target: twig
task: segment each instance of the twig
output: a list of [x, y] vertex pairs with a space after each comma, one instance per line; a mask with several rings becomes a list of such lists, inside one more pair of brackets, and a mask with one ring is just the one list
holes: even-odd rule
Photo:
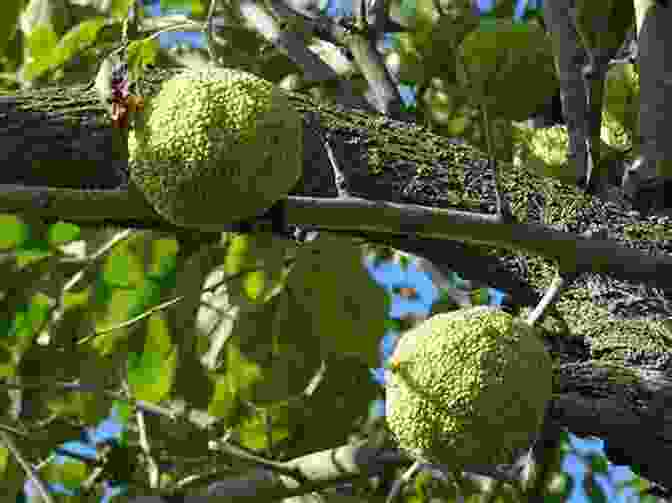
[[95, 331], [91, 334], [77, 341], [77, 344], [83, 344], [94, 338], [111, 333], [116, 330], [130, 326], [150, 316], [156, 312], [176, 304], [184, 299], [184, 296], [179, 296], [153, 307], [138, 315], [130, 319], [123, 322], [107, 328]]
[[39, 493], [45, 503], [55, 503], [46, 486], [39, 476], [26, 460], [23, 457], [15, 444], [9, 434], [0, 430], [0, 441], [11, 453], [22, 468]]

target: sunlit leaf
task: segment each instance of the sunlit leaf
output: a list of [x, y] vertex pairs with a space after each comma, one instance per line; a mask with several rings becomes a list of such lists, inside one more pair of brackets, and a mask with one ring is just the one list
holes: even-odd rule
[[80, 227], [74, 224], [66, 222], [58, 222], [58, 223], [51, 225], [49, 229], [49, 242], [53, 245], [58, 245], [72, 241], [73, 241], [79, 238], [81, 231]]
[[121, 18], [125, 17], [128, 13], [129, 9], [133, 4], [135, 0], [112, 0], [110, 7], [109, 13], [111, 17], [116, 18]]
[[35, 79], [47, 71], [51, 63], [51, 57], [58, 43], [58, 36], [53, 27], [50, 23], [45, 23], [33, 29], [25, 38], [30, 55], [25, 72], [25, 78], [29, 80]]
[[49, 58], [48, 67], [57, 67], [62, 65], [69, 61], [79, 53], [84, 50], [93, 46], [97, 38], [99, 32], [105, 24], [106, 20], [104, 17], [96, 17], [85, 20], [68, 30], [58, 42]]
[[248, 448], [258, 450], [273, 448], [278, 443], [287, 439], [290, 434], [290, 430], [288, 410], [286, 406], [277, 406], [265, 410], [261, 409], [255, 414], [244, 420], [236, 430], [243, 445]]
[[29, 226], [23, 222], [20, 218], [15, 215], [9, 214], [0, 214], [0, 249], [8, 249], [18, 246], [26, 240], [30, 236]]
[[149, 317], [147, 324], [147, 333], [144, 350], [141, 354], [129, 353], [127, 371], [128, 380], [134, 398], [154, 402], [158, 402], [166, 397], [172, 387], [177, 360], [177, 351], [172, 345], [167, 325], [162, 315], [155, 314]]
[[155, 63], [159, 47], [159, 43], [157, 39], [152, 39], [146, 38], [146, 39], [134, 41], [129, 44], [127, 48], [127, 62], [129, 70], [129, 74], [132, 81], [139, 79], [143, 74], [146, 67]]
[[90, 469], [86, 464], [81, 461], [75, 460], [67, 460], [62, 463], [51, 462], [44, 467], [40, 473], [45, 481], [57, 484], [61, 484], [68, 489], [73, 490], [79, 489], [90, 473]]
[[24, 4], [24, 0], [3, 0], [3, 14], [0, 18], [0, 59], [4, 54], [9, 41], [16, 35], [17, 25], [19, 15]]

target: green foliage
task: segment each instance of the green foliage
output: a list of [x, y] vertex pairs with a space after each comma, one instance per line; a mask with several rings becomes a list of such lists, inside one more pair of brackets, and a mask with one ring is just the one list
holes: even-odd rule
[[84, 49], [93, 46], [100, 31], [106, 23], [105, 17], [99, 16], [82, 22], [67, 31], [59, 40], [49, 25], [44, 25], [32, 31], [28, 38], [28, 47], [35, 56], [34, 63], [27, 66], [25, 76], [28, 80], [34, 80], [52, 68], [59, 68], [69, 61]]
[[285, 262], [288, 251], [293, 248], [292, 242], [269, 232], [259, 232], [252, 234], [231, 234], [228, 238], [224, 267], [224, 271], [230, 278], [227, 284], [227, 292], [232, 302], [242, 305], [249, 303], [262, 303], [268, 301], [282, 283], [286, 274]]
[[2, 214], [0, 217], [0, 227], [3, 231], [0, 235], [0, 249], [8, 249], [18, 247], [29, 238], [29, 228], [21, 219], [14, 215]]
[[[0, 248], [11, 251], [0, 258], [0, 308], [11, 317], [0, 317], [0, 376], [19, 376], [27, 382], [39, 382], [45, 388], [25, 393], [24, 398], [35, 407], [20, 418], [31, 427], [43, 420], [23, 446], [34, 460], [47, 458], [52, 448], [79, 435], [79, 424], [95, 425], [108, 414], [113, 400], [98, 392], [53, 390], [47, 384], [80, 379], [94, 386], [119, 388], [119, 370], [125, 370], [131, 398], [163, 403], [177, 394], [178, 369], [187, 374], [187, 406], [202, 409], [222, 420], [244, 446], [283, 460], [344, 443], [360, 423], [377, 391], [366, 367], [378, 365], [378, 339], [390, 325], [388, 297], [362, 267], [360, 250], [352, 243], [327, 235], [300, 248], [270, 234], [232, 235], [214, 249], [217, 263], [226, 280], [226, 293], [202, 298], [205, 303], [224, 298], [224, 328], [209, 330], [191, 327], [189, 317], [172, 316], [180, 304], [157, 310], [157, 305], [182, 293], [178, 272], [193, 271], [179, 258], [176, 240], [141, 234], [107, 252], [107, 258], [88, 263], [61, 250], [61, 246], [83, 238], [88, 255], [109, 238], [108, 231], [92, 232], [62, 223], [41, 227], [4, 214], [0, 218]], [[473, 112], [485, 96], [493, 115], [503, 114], [498, 142], [507, 142], [507, 120], [532, 108], [535, 91], [547, 98], [553, 90], [547, 83], [549, 53], [536, 28], [523, 28], [501, 19], [480, 26], [466, 0], [393, 0], [393, 11], [412, 31], [397, 35], [401, 82], [414, 85], [423, 94], [405, 110], [419, 112], [440, 134], [465, 136], [478, 144], [481, 136]], [[6, 0], [0, 25], [0, 54], [4, 80], [22, 64], [19, 82], [42, 82], [70, 75], [91, 78], [100, 54], [120, 41], [121, 21], [133, 0], [112, 0], [107, 12], [94, 12], [101, 2], [75, 6], [62, 0]], [[253, 32], [231, 29], [219, 34], [230, 43], [215, 50], [228, 66], [244, 69], [274, 83], [301, 69]], [[168, 419], [146, 415], [156, 452], [174, 451], [179, 458], [202, 456], [210, 434]], [[607, 81], [605, 116], [632, 136], [636, 128], [634, 73], [627, 65], [609, 73], [618, 77]], [[474, 58], [464, 53], [466, 66], [479, 78], [493, 51], [496, 71], [483, 77], [480, 99], [469, 101], [454, 49], [472, 39]], [[153, 39], [133, 40], [127, 49], [132, 80], [138, 77], [146, 65], [165, 60], [166, 51]], [[4, 447], [0, 447], [0, 485], [7, 500], [12, 500], [24, 482], [24, 472]], [[200, 227], [202, 214], [212, 215], [218, 229], [222, 213], [234, 214], [255, 197], [232, 197], [217, 185], [211, 206], [197, 215], [195, 227]], [[77, 489], [91, 470], [76, 461], [59, 467], [48, 463], [39, 475]], [[572, 490], [573, 478], [559, 472], [548, 486], [545, 501], [566, 501]], [[192, 17], [204, 16], [208, 3], [204, 0], [162, 0], [163, 9], [190, 8]], [[604, 495], [592, 475], [606, 471], [604, 459], [593, 458], [586, 489], [596, 502]], [[115, 401], [127, 427], [135, 418], [132, 401]], [[419, 477], [413, 502], [439, 493]], [[457, 306], [446, 296], [432, 305], [432, 313], [456, 310]], [[333, 48], [311, 44], [324, 59], [341, 64]], [[497, 2], [493, 17], [510, 18], [511, 0]], [[289, 170], [281, 191], [275, 178], [273, 190], [284, 195], [299, 175]], [[187, 185], [200, 180], [209, 191], [212, 180], [200, 172], [184, 180]], [[214, 368], [204, 368], [200, 360], [206, 353], [216, 355]], [[342, 66], [344, 76], [357, 79], [358, 70], [351, 64]], [[0, 410], [8, 411], [12, 400], [3, 392]], [[27, 6], [15, 35], [16, 15], [25, 2]], [[512, 501], [504, 489], [495, 495], [496, 501]], [[65, 292], [64, 285], [81, 271], [81, 278]], [[302, 159], [297, 149], [281, 146], [282, 151]], [[265, 151], [253, 143], [249, 150], [256, 155]], [[129, 430], [124, 433], [137, 441], [137, 434]], [[497, 78], [514, 79], [499, 86]], [[518, 393], [515, 399], [522, 402], [529, 397]], [[2, 422], [12, 424], [7, 411]], [[497, 99], [489, 103], [494, 88]]]
[[588, 45], [587, 49], [617, 50], [624, 41], [627, 31], [634, 24], [634, 2], [618, 0], [607, 0], [598, 3], [590, 0], [579, 0], [575, 3], [576, 15], [576, 25], [582, 39]]
[[219, 230], [227, 222], [221, 220], [224, 214], [230, 222], [248, 218], [261, 214], [287, 193], [298, 180], [302, 170], [302, 125], [300, 117], [282, 92], [269, 82], [242, 71], [212, 67], [202, 71], [184, 71], [163, 84], [159, 93], [147, 103], [142, 125], [130, 134], [128, 143], [131, 178], [160, 215], [178, 225], [206, 230]]
[[302, 392], [318, 369], [323, 355], [319, 340], [311, 331], [309, 312], [286, 290], [279, 293], [258, 309], [240, 312], [233, 324], [231, 334], [224, 349], [224, 358], [223, 365], [217, 369], [217, 373], [225, 373], [229, 379], [230, 390], [235, 393], [237, 399], [251, 402], [258, 405], [270, 404], [284, 401]]
[[491, 9], [487, 14], [494, 17], [511, 19], [514, 17], [517, 0], [495, 0], [492, 5]]
[[316, 381], [315, 387], [307, 390], [302, 400], [291, 401], [287, 404], [290, 433], [288, 440], [280, 445], [283, 459], [290, 459], [312, 452], [330, 448], [336, 445], [341, 445], [348, 441], [348, 435], [367, 417], [370, 402], [378, 396], [378, 387], [372, 380], [367, 366], [358, 358], [352, 356], [333, 354], [325, 359], [325, 369]]
[[168, 326], [164, 318], [160, 314], [155, 314], [148, 319], [146, 328], [147, 332], [142, 353], [129, 353], [127, 363], [127, 375], [129, 384], [134, 397], [138, 399], [157, 403], [168, 396], [172, 388], [174, 376], [177, 364], [177, 349], [172, 343]]
[[615, 148], [625, 150], [633, 146], [633, 140], [637, 138], [639, 127], [639, 77], [636, 71], [635, 65], [627, 63], [613, 66], [607, 73], [605, 83], [603, 118], [601, 136], [606, 143]]
[[179, 11], [185, 11], [190, 12], [194, 16], [200, 16], [205, 14], [207, 3], [203, 0], [160, 0], [160, 6], [162, 10], [168, 11], [172, 10]]
[[[471, 9], [462, 9], [454, 16], [441, 16], [438, 21], [432, 28], [427, 40], [421, 47], [421, 53], [426, 64], [426, 70], [430, 76], [437, 76], [452, 83], [457, 81], [456, 50], [468, 34], [478, 26], [478, 18]], [[435, 47], [442, 47], [442, 51], [437, 51]]]
[[19, 15], [24, 6], [24, 0], [6, 0], [3, 4], [3, 15], [0, 19], [0, 59], [4, 54], [11, 39], [16, 36], [17, 22]]
[[90, 468], [83, 462], [76, 460], [67, 460], [62, 463], [50, 463], [43, 469], [41, 474], [46, 482], [55, 483], [62, 483], [67, 489], [76, 490], [80, 488], [82, 484], [91, 473]]
[[[542, 175], [555, 178], [570, 185], [575, 183], [575, 175], [568, 167], [568, 158], [569, 138], [566, 125], [557, 125], [549, 128], [533, 129], [526, 126], [516, 126], [516, 162], [523, 164]], [[622, 127], [609, 116], [602, 124], [602, 133], [600, 153], [600, 159], [619, 158], [619, 151], [628, 147], [624, 144], [629, 140]]]
[[533, 25], [502, 20], [495, 20], [490, 22], [482, 22], [478, 28], [467, 35], [460, 45], [458, 55], [462, 63], [457, 66], [458, 77], [462, 85], [469, 89], [472, 99], [479, 105], [488, 106], [488, 114], [513, 120], [524, 120], [549, 99], [558, 87], [556, 76], [550, 39], [544, 33], [542, 29]]
[[460, 307], [447, 292], [441, 291], [438, 298], [433, 303], [430, 311], [429, 316], [433, 316], [435, 314], [453, 311], [459, 309]]
[[447, 464], [456, 470], [472, 467], [512, 463], [515, 452], [529, 447], [541, 424], [546, 404], [551, 395], [552, 385], [551, 361], [541, 342], [530, 328], [502, 311], [484, 305], [434, 316], [402, 336], [391, 359], [392, 368], [387, 378], [387, 421], [400, 446], [417, 460]]
[[136, 80], [140, 77], [147, 66], [155, 64], [159, 47], [158, 39], [148, 39], [132, 41], [127, 48], [127, 62], [129, 70], [129, 76], [132, 81]]
[[389, 310], [389, 298], [384, 289], [373, 281], [363, 265], [361, 248], [347, 238], [321, 233], [316, 240], [301, 247], [297, 253], [296, 262], [287, 279], [287, 287], [298, 303], [305, 307], [306, 312], [311, 321], [313, 333], [318, 335], [327, 348], [339, 354], [357, 355], [374, 368], [378, 363], [378, 342], [384, 334], [386, 317]]
[[26, 48], [31, 54], [30, 58], [31, 62], [26, 65], [25, 78], [32, 80], [38, 77], [49, 68], [51, 54], [55, 52], [58, 41], [58, 35], [50, 23], [44, 23], [34, 28], [26, 38]]
[[[418, 0], [416, 8], [409, 10], [413, 17], [408, 17], [407, 22], [411, 27], [411, 31], [394, 34], [393, 43], [399, 58], [399, 78], [402, 83], [408, 84], [425, 82], [434, 77], [439, 77], [451, 83], [456, 81], [455, 60], [455, 50], [466, 35], [478, 25], [478, 18], [470, 4], [461, 0], [450, 2], [441, 2], [440, 13], [432, 0]], [[441, 51], [437, 51], [435, 47], [442, 47]]]

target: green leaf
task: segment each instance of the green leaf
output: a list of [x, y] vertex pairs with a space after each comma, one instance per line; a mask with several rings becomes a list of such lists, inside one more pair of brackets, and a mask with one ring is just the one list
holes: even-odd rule
[[144, 278], [144, 268], [140, 259], [137, 255], [130, 247], [130, 243], [126, 242], [116, 247], [112, 251], [108, 257], [104, 266], [102, 276], [103, 281], [113, 287], [120, 288], [129, 288], [141, 284]]
[[589, 47], [586, 49], [616, 50], [623, 42], [628, 30], [634, 22], [635, 18], [634, 3], [620, 0], [604, 0], [597, 2], [590, 0], [577, 0], [575, 3], [577, 28], [585, 37]]
[[118, 422], [123, 425], [127, 425], [129, 420], [133, 413], [133, 408], [128, 400], [115, 400], [113, 403], [114, 410], [116, 413], [116, 417]]
[[141, 354], [129, 353], [127, 362], [127, 371], [128, 381], [134, 398], [154, 402], [158, 402], [166, 397], [172, 388], [177, 361], [177, 351], [172, 344], [168, 328], [164, 318], [161, 314], [154, 314], [149, 317], [146, 327], [147, 331], [144, 350]]
[[489, 305], [490, 301], [489, 288], [481, 288], [479, 289], [475, 289], [470, 292], [470, 297], [473, 305]]
[[547, 485], [547, 493], [544, 497], [544, 501], [549, 501], [559, 503], [566, 501], [570, 496], [574, 486], [574, 482], [572, 476], [563, 472], [559, 472], [552, 476], [550, 481]]
[[464, 64], [457, 66], [457, 76], [461, 85], [468, 90], [475, 106], [486, 106], [490, 118], [501, 118], [509, 120], [524, 120], [538, 109], [558, 87], [551, 42], [540, 27], [526, 23], [516, 23], [500, 19], [482, 20], [478, 29], [469, 33], [460, 44], [458, 53]]
[[[4, 311], [13, 313], [13, 319], [10, 318], [9, 326], [4, 326], [5, 332], [0, 334], [0, 337], [19, 338], [31, 339], [35, 336], [38, 329], [42, 327], [48, 315], [50, 307], [49, 301], [44, 295], [36, 294], [25, 304], [19, 304], [16, 309]], [[7, 299], [3, 299], [3, 304], [6, 304]], [[3, 327], [0, 324], [0, 331]]]
[[7, 249], [17, 247], [19, 246], [29, 238], [30, 234], [29, 226], [16, 216], [8, 214], [0, 214], [0, 249]]
[[99, 33], [106, 22], [105, 18], [100, 16], [92, 18], [86, 20], [73, 27], [65, 33], [53, 50], [49, 57], [48, 66], [52, 68], [61, 66], [70, 60], [80, 52], [93, 46], [97, 39]]
[[269, 232], [260, 232], [252, 234], [232, 234], [227, 245], [224, 263], [224, 272], [231, 278], [227, 282], [227, 293], [232, 304], [243, 306], [267, 302], [284, 280], [285, 272], [284, 264], [286, 255], [292, 243], [287, 239], [278, 237]]
[[190, 12], [192, 7], [195, 2], [192, 0], [160, 0], [160, 8], [163, 10], [176, 10]]
[[347, 238], [321, 233], [316, 240], [301, 247], [296, 255], [296, 262], [288, 277], [286, 286], [299, 304], [305, 307], [306, 314], [312, 321], [312, 334], [321, 338], [325, 348], [340, 354], [357, 355], [372, 367], [378, 366], [378, 347], [380, 338], [384, 335], [389, 309], [389, 297], [385, 289], [372, 279], [363, 263], [361, 248]]
[[133, 4], [134, 0], [112, 0], [109, 12], [110, 16], [117, 19], [126, 17], [128, 13], [129, 9]]
[[589, 453], [589, 461], [591, 468], [594, 473], [603, 474], [608, 473], [609, 469], [609, 464], [607, 458], [603, 454]]
[[69, 393], [63, 393], [56, 396], [50, 395], [45, 395], [43, 399], [50, 413], [71, 418], [75, 418], [85, 424], [93, 426], [97, 424], [108, 416], [110, 411], [111, 400], [107, 397], [103, 395], [86, 392], [73, 392]]
[[19, 497], [23, 494], [23, 490], [25, 483], [25, 473], [13, 455], [4, 447], [0, 447], [0, 485], [2, 486], [3, 496], [8, 501], [20, 501]]
[[48, 232], [48, 237], [50, 245], [58, 245], [70, 242], [76, 240], [80, 237], [81, 231], [80, 227], [74, 224], [63, 222], [58, 222], [58, 223], [51, 225]]
[[46, 482], [55, 483], [59, 483], [71, 490], [76, 491], [80, 488], [82, 484], [90, 474], [90, 470], [85, 463], [81, 461], [68, 459], [61, 463], [53, 462], [53, 461], [44, 467], [41, 474]]
[[0, 60], [4, 55], [10, 40], [11, 40], [16, 36], [17, 30], [17, 26], [19, 15], [24, 5], [24, 0], [4, 0], [3, 5], [3, 14], [0, 18]]
[[227, 374], [216, 376], [212, 399], [208, 407], [208, 414], [222, 419], [222, 423], [230, 427], [238, 426], [244, 419], [250, 415], [249, 408], [243, 406], [238, 391], [243, 383], [239, 382], [235, 375]]
[[417, 5], [415, 0], [401, 0], [400, 5], [400, 12], [403, 17], [407, 18], [411, 18], [415, 16], [417, 9]]
[[492, 15], [498, 18], [502, 18], [511, 19], [514, 17], [517, 0], [494, 0], [493, 5], [491, 9], [488, 14]]
[[144, 38], [146, 39], [131, 42], [127, 48], [127, 62], [131, 81], [136, 81], [142, 76], [146, 67], [155, 63], [159, 48], [159, 44], [158, 39]]
[[379, 386], [372, 381], [368, 367], [356, 358], [348, 356], [335, 356], [325, 359], [326, 369], [316, 381], [316, 385], [304, 399], [289, 401], [289, 419], [292, 433], [284, 456], [293, 457], [343, 444], [347, 441], [357, 422], [368, 417], [369, 403], [378, 396]]
[[[293, 397], [304, 391], [320, 366], [322, 355], [319, 337], [312, 333], [310, 318], [301, 304], [297, 303], [295, 298], [285, 290], [266, 305], [274, 307], [269, 331], [272, 335], [267, 353], [257, 360], [262, 372], [260, 380], [253, 386], [251, 400], [257, 403], [275, 402]], [[245, 342], [241, 344], [249, 355], [251, 347]]]
[[536, 21], [543, 24], [543, 8], [535, 8], [528, 4], [526, 4], [523, 12], [520, 18], [520, 21], [525, 22]]
[[289, 438], [290, 433], [289, 412], [287, 406], [279, 406], [263, 410], [259, 410], [253, 415], [243, 420], [241, 424], [236, 430], [241, 443], [247, 448], [256, 450], [271, 449], [279, 443]]
[[25, 78], [28, 80], [33, 80], [39, 77], [48, 70], [51, 64], [51, 57], [55, 50], [58, 43], [58, 36], [51, 23], [45, 23], [33, 29], [26, 37], [26, 45], [30, 55], [25, 71]]

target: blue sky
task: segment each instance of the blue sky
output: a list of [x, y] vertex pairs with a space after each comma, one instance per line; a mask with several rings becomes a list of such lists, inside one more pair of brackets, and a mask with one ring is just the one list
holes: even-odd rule
[[[374, 269], [369, 267], [372, 277], [391, 292], [393, 285], [403, 283], [416, 289], [419, 297], [414, 301], [392, 294], [391, 317], [397, 317], [409, 313], [427, 314], [438, 292], [425, 272], [419, 271], [412, 262], [404, 272], [397, 264], [389, 263]], [[581, 483], [584, 467], [575, 457], [570, 455], [564, 460], [564, 469], [575, 477], [575, 490], [569, 502], [573, 503], [582, 503], [588, 501], [582, 488]], [[93, 442], [98, 442], [107, 438], [116, 437], [120, 432], [119, 424], [109, 418], [96, 428], [90, 430], [90, 437]], [[185, 34], [177, 33], [169, 33], [161, 38], [162, 45], [171, 45], [177, 40], [187, 40], [198, 46], [202, 43], [202, 35], [194, 33]], [[580, 439], [572, 436], [572, 443], [578, 450], [586, 452], [602, 452], [602, 441], [598, 439]], [[63, 444], [67, 449], [86, 454], [93, 455], [95, 451], [92, 446], [87, 446], [78, 441]], [[631, 471], [626, 467], [618, 467], [612, 466], [610, 471], [614, 481], [622, 480], [631, 478]], [[610, 502], [624, 502], [629, 492], [619, 496], [614, 495], [609, 484], [602, 484]], [[479, 5], [482, 10], [489, 10], [493, 0], [482, 0]], [[338, 5], [339, 0], [330, 0], [330, 12]], [[517, 8], [518, 13], [522, 12], [525, 0], [521, 0]], [[158, 14], [158, 3], [149, 11]], [[102, 503], [106, 503], [109, 496], [103, 498]], [[410, 97], [406, 91], [405, 98]]]

